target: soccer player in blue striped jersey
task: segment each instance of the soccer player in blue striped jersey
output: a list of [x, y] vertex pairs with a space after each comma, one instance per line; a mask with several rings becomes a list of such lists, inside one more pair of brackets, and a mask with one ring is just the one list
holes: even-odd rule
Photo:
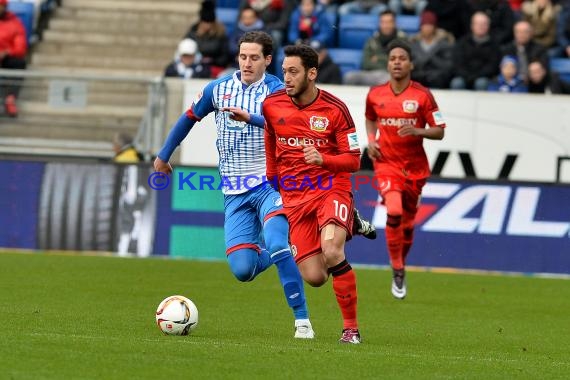
[[[225, 235], [226, 255], [232, 272], [239, 281], [250, 281], [275, 263], [288, 305], [292, 308], [295, 319], [295, 338], [313, 339], [314, 333], [309, 318], [302, 279], [289, 246], [289, 225], [284, 213], [280, 194], [264, 182], [266, 172], [264, 134], [265, 119], [262, 114], [262, 103], [268, 95], [282, 88], [284, 84], [276, 77], [265, 72], [272, 59], [273, 43], [271, 37], [263, 31], [247, 32], [239, 41], [239, 70], [230, 75], [215, 80], [209, 83], [192, 105], [179, 119], [169, 134], [154, 163], [155, 170], [167, 174], [172, 173], [172, 168], [168, 162], [174, 150], [188, 134], [193, 126], [208, 114], [214, 111], [217, 128], [217, 147], [219, 154], [219, 170], [223, 183], [225, 214]], [[264, 249], [260, 238], [262, 232]], [[244, 178], [248, 178], [248, 182], [244, 184]]]

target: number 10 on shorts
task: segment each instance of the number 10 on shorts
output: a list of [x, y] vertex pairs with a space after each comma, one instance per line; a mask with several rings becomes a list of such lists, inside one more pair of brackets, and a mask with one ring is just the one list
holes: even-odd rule
[[335, 216], [339, 218], [341, 221], [345, 222], [347, 221], [348, 213], [348, 207], [343, 203], [339, 203], [339, 201], [337, 200], [333, 200], [333, 201], [335, 208]]

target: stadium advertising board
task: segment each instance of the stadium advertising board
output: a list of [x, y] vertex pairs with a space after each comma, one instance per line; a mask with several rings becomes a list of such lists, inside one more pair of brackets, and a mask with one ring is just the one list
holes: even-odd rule
[[[115, 252], [125, 256], [147, 256], [153, 254], [204, 259], [225, 259], [223, 226], [223, 196], [214, 184], [220, 180], [215, 168], [178, 167], [166, 187], [156, 188], [151, 169], [147, 166], [0, 161], [0, 171], [4, 177], [0, 184], [0, 247], [10, 248]], [[422, 203], [417, 217], [416, 238], [407, 264], [419, 266], [541, 273], [570, 273], [570, 186], [524, 182], [502, 182], [432, 179], [424, 189]], [[378, 240], [372, 241], [357, 237], [347, 244], [347, 254], [354, 264], [388, 265], [388, 260], [383, 233], [386, 215], [370, 175], [359, 172], [354, 178], [355, 202], [364, 217], [373, 220], [379, 231]]]
[[[473, 178], [487, 180], [505, 179], [521, 181], [550, 182], [562, 181], [570, 184], [570, 139], [564, 137], [570, 135], [570, 103], [566, 95], [548, 96], [532, 94], [512, 94], [463, 91], [433, 90], [434, 94], [448, 128], [443, 141], [427, 141], [424, 146], [432, 167], [437, 164], [437, 172], [444, 178]], [[182, 143], [181, 160], [185, 166], [216, 166], [218, 158], [215, 142], [216, 128], [212, 113], [203, 119], [192, 131], [189, 137]], [[365, 128], [364, 109], [367, 92], [357, 86], [341, 86], [323, 85], [322, 88], [330, 91], [346, 103], [354, 120], [361, 148], [365, 147], [367, 140]], [[192, 80], [185, 83], [184, 111], [189, 107], [201, 88], [202, 82]]]

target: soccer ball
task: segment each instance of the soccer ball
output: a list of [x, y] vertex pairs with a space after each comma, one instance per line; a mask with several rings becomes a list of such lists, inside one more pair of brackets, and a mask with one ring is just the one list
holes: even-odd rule
[[168, 335], [187, 335], [198, 326], [198, 310], [195, 304], [189, 299], [180, 295], [175, 295], [165, 298], [159, 305], [156, 312], [156, 322], [161, 331]]

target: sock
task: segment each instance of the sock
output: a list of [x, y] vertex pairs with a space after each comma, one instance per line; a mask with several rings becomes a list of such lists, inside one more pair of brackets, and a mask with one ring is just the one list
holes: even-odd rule
[[356, 329], [358, 328], [357, 315], [357, 300], [356, 277], [349, 263], [345, 260], [344, 260], [328, 270], [332, 277], [333, 289], [343, 317], [343, 329], [351, 328]]
[[289, 227], [287, 219], [282, 215], [277, 215], [267, 220], [264, 225], [264, 238], [272, 261], [276, 265], [280, 281], [283, 287], [284, 293], [288, 304], [293, 310], [295, 319], [308, 319], [309, 315], [305, 297], [304, 286], [303, 281], [297, 266], [292, 256], [288, 242], [288, 235]]
[[403, 232], [403, 228], [401, 225], [401, 215], [388, 215], [387, 218], [385, 233], [386, 235], [387, 247], [390, 258], [392, 269], [401, 269], [404, 267], [403, 254], [403, 241], [404, 237]]
[[230, 253], [227, 257], [231, 271], [238, 280], [244, 282], [252, 281], [256, 276], [266, 270], [272, 263], [270, 257], [269, 252], [265, 250], [261, 250], [259, 253], [255, 250], [250, 248], [242, 248]]
[[404, 228], [403, 231], [403, 238], [402, 251], [403, 263], [405, 267], [405, 265], [408, 254], [413, 243], [414, 230], [413, 227], [411, 228]]

